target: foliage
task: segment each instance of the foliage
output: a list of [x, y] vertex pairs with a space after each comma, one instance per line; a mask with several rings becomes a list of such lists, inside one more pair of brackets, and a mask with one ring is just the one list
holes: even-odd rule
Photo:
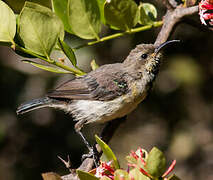
[[101, 140], [97, 135], [96, 137], [96, 141], [100, 146], [102, 148], [103, 154], [105, 160], [100, 162], [99, 167], [89, 172], [84, 172], [77, 169], [77, 173], [80, 179], [83, 180], [89, 179], [94, 180], [98, 178], [102, 180], [111, 180], [109, 179], [118, 180], [155, 180], [165, 179], [176, 180], [180, 179], [174, 175], [169, 175], [174, 168], [176, 163], [175, 159], [166, 172], [166, 159], [163, 153], [158, 149], [155, 146], [149, 153], [143, 149], [139, 148], [136, 152], [132, 151], [126, 158], [127, 162], [128, 162], [128, 166], [127, 170], [120, 168], [118, 161], [116, 157], [108, 145]]
[[[77, 169], [76, 171], [79, 179], [82, 180], [99, 180], [97, 179], [104, 180], [181, 180], [175, 175], [169, 175], [174, 168], [176, 163], [175, 159], [166, 171], [166, 159], [164, 155], [160, 150], [155, 147], [151, 149], [149, 153], [145, 150], [139, 147], [136, 152], [132, 151], [127, 157], [126, 155], [127, 164], [128, 168], [126, 170], [120, 167], [117, 159], [115, 155], [108, 145], [104, 142], [96, 135], [95, 137], [97, 143], [101, 148], [103, 152], [99, 166], [89, 172], [87, 172]], [[47, 173], [42, 174], [43, 180], [57, 180], [61, 179], [59, 175], [55, 173]]]
[[[121, 36], [134, 33], [141, 31], [147, 30], [153, 27], [157, 27], [162, 25], [162, 21], [156, 21], [157, 16], [157, 12], [154, 6], [148, 3], [143, 3], [138, 6], [133, 0], [113, 0], [109, 1], [101, 0], [93, 0], [89, 1], [83, 0], [52, 0], [52, 9], [30, 2], [26, 2], [19, 15], [15, 15], [12, 10], [7, 4], [0, 0], [0, 22], [1, 26], [0, 33], [0, 43], [9, 46], [18, 54], [26, 58], [38, 58], [48, 63], [50, 65], [41, 64], [31, 60], [23, 60], [23, 62], [28, 63], [38, 68], [52, 72], [59, 73], [72, 73], [76, 75], [83, 75], [86, 73], [78, 67], [76, 58], [74, 52], [80, 48], [98, 43]], [[65, 32], [69, 33], [84, 39], [97, 39], [72, 49], [64, 40], [64, 36]], [[56, 60], [51, 58], [51, 53], [56, 50], [58, 50], [68, 58], [72, 65], [72, 67], [68, 66], [64, 61]], [[115, 29], [121, 32], [103, 37], [101, 37], [101, 30], [104, 25], [112, 29]], [[98, 66], [93, 63], [92, 62], [93, 68]]]

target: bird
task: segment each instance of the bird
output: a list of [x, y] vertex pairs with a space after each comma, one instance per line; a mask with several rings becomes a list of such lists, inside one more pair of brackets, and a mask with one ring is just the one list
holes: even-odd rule
[[83, 139], [83, 140], [91, 152], [91, 147], [86, 139], [81, 132], [82, 127], [86, 124], [91, 123], [104, 123], [127, 115], [133, 111], [145, 98], [149, 92], [158, 73], [162, 57], [161, 49], [169, 44], [179, 42], [179, 40], [169, 40], [157, 46], [153, 44], [143, 44], [137, 45], [135, 49], [133, 49], [122, 63], [106, 64], [82, 76], [76, 77], [62, 84], [54, 90], [47, 93], [44, 97], [32, 100], [22, 104], [17, 108], [17, 114], [23, 114], [30, 111], [41, 108], [48, 107], [64, 110], [65, 112], [70, 114], [77, 123], [75, 125], [75, 130]]

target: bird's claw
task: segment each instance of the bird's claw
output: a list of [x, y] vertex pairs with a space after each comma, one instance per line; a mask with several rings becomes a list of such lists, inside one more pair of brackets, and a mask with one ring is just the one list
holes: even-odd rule
[[99, 163], [99, 154], [96, 148], [95, 147], [91, 147], [90, 149], [89, 147], [89, 153], [87, 154], [83, 154], [81, 160], [83, 161], [87, 158], [93, 158], [94, 162], [96, 167], [98, 167]]

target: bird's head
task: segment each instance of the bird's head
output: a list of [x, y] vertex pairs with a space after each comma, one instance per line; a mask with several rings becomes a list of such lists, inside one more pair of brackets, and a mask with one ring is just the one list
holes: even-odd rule
[[172, 41], [167, 41], [157, 46], [156, 46], [152, 44], [143, 44], [139, 45], [134, 49], [130, 52], [129, 56], [127, 57], [123, 63], [125, 67], [132, 68], [136, 71], [141, 71], [141, 72], [145, 70], [149, 73], [151, 74], [155, 74], [158, 72], [160, 63], [161, 55], [162, 57], [161, 51], [163, 48], [169, 44], [177, 42], [179, 42], [179, 40], [170, 40]]

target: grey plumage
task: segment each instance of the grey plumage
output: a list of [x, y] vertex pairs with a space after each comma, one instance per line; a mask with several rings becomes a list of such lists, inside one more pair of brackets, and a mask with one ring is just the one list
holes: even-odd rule
[[[138, 46], [130, 52], [129, 56], [125, 59], [123, 63], [110, 64], [102, 66], [94, 71], [93, 71], [82, 77], [77, 77], [74, 79], [64, 83], [53, 91], [49, 93], [43, 98], [38, 99], [22, 104], [17, 110], [17, 114], [22, 114], [43, 107], [52, 107], [61, 109], [71, 114], [77, 122], [75, 128], [79, 132], [85, 123], [98, 122], [104, 122], [119, 118], [128, 114], [135, 109], [140, 102], [145, 98], [159, 69], [161, 55], [159, 51], [164, 45], [160, 45], [159, 48], [151, 44], [144, 44]], [[177, 41], [170, 41], [165, 43], [166, 44]]]
[[56, 104], [61, 102], [55, 99], [51, 99], [48, 97], [44, 97], [42, 98], [35, 99], [20, 105], [17, 109], [16, 113], [19, 115], [19, 114], [23, 114], [33, 110], [45, 107], [49, 107], [50, 105], [51, 104], [56, 103]]

